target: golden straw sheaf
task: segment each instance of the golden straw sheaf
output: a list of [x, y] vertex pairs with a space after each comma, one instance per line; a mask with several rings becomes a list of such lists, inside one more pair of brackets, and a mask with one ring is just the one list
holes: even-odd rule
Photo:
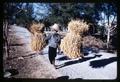
[[82, 33], [86, 31], [88, 31], [88, 24], [87, 23], [82, 21], [83, 20], [71, 20], [68, 24], [68, 32], [65, 37], [61, 40], [61, 44], [60, 45], [61, 49], [64, 53], [64, 54], [70, 58], [73, 58], [71, 59], [76, 58], [83, 56], [83, 55], [80, 50], [80, 49], [82, 42]]
[[45, 35], [42, 31], [44, 28], [44, 24], [40, 23], [36, 24], [31, 25], [31, 28], [30, 29], [32, 34], [30, 35], [32, 35], [31, 38], [31, 48], [33, 51], [37, 51], [38, 52], [42, 50], [46, 45], [45, 40]]
[[40, 23], [37, 24], [33, 23], [30, 28], [31, 33], [34, 33], [32, 34], [37, 33], [41, 33], [41, 31], [44, 27], [44, 24]]

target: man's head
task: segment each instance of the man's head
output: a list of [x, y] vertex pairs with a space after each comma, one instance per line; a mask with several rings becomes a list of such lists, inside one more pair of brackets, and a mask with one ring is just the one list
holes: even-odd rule
[[55, 32], [59, 31], [59, 24], [56, 24], [56, 23], [50, 27], [52, 31], [57, 31]]

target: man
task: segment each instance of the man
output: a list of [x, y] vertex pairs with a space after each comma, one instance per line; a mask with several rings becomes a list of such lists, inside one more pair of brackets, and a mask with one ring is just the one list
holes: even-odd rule
[[58, 24], [54, 24], [54, 25], [50, 27], [52, 31], [53, 32], [49, 35], [48, 36], [46, 39], [48, 41], [49, 51], [48, 49], [49, 60], [51, 64], [55, 66], [55, 58], [57, 55], [57, 49], [60, 44], [61, 37], [60, 36], [58, 33], [59, 29], [59, 25]]

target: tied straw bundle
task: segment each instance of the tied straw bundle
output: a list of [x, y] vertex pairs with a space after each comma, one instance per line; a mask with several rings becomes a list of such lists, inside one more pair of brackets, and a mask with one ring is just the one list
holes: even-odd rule
[[32, 34], [31, 39], [31, 49], [34, 51], [40, 52], [46, 45], [45, 38], [45, 33], [43, 32], [44, 26], [44, 24], [40, 23], [36, 24], [31, 25], [31, 28], [30, 29]]
[[77, 58], [83, 56], [83, 55], [80, 50], [80, 49], [82, 42], [82, 33], [88, 30], [88, 24], [87, 26], [86, 22], [84, 22], [81, 20], [71, 20], [68, 24], [68, 33], [66, 35], [61, 41], [60, 47], [62, 51], [63, 51], [65, 55], [72, 59]]

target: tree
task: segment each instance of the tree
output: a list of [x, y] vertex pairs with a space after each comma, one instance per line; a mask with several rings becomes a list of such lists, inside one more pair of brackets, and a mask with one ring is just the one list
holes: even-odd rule
[[[3, 37], [4, 42], [3, 45], [4, 43], [3, 47], [4, 51], [5, 56], [4, 54], [5, 58], [4, 56], [5, 60], [7, 58], [9, 58], [9, 46], [8, 33], [8, 29], [10, 28], [8, 28], [10, 24], [12, 24], [16, 23], [16, 20], [20, 22], [18, 23], [22, 23], [24, 26], [27, 22], [28, 24], [32, 19], [32, 13], [33, 9], [32, 11], [32, 5], [29, 5], [29, 4], [25, 6], [24, 5], [23, 3], [4, 3], [3, 5], [4, 9], [4, 13], [3, 26]], [[26, 14], [26, 9], [28, 11]]]
[[9, 41], [7, 35], [8, 37], [8, 23], [6, 19], [3, 21], [3, 47], [4, 51], [3, 49], [4, 53], [3, 51], [4, 56], [3, 54], [3, 58], [5, 61], [7, 57], [8, 59], [9, 55]]
[[[71, 19], [81, 18], [81, 13], [86, 13], [87, 11], [87, 14], [84, 14], [87, 16], [92, 14], [93, 13], [93, 6], [92, 6], [89, 4], [84, 5], [86, 4], [84, 3], [85, 4], [81, 3], [52, 3], [50, 4], [49, 5], [49, 10], [50, 14], [46, 17], [48, 22], [50, 22], [50, 24], [57, 23], [59, 23], [63, 28], [63, 30], [65, 26], [66, 28], [68, 23]], [[91, 21], [91, 18], [85, 19], [85, 16], [84, 19], [89, 22]], [[90, 7], [88, 11], [88, 9], [89, 5]], [[94, 5], [93, 3], [92, 5]], [[92, 9], [90, 9], [91, 7]]]
[[22, 8], [22, 10], [25, 10], [23, 11], [18, 14], [16, 14], [16, 23], [25, 27], [26, 27], [30, 24], [32, 24], [30, 23], [34, 20], [33, 13], [34, 13], [33, 8], [33, 3], [25, 3]]
[[[3, 54], [3, 58], [5, 61], [8, 57], [9, 59], [9, 46], [8, 33], [8, 26], [10, 22], [10, 20], [13, 18], [12, 15], [15, 11], [17, 9], [12, 6], [15, 6], [15, 4], [10, 4], [4, 3], [3, 5], [4, 9], [4, 13], [3, 26], [3, 38], [4, 42], [3, 40], [3, 45], [4, 53], [3, 51], [4, 56]], [[10, 12], [11, 9], [11, 14]]]
[[5, 15], [4, 15], [7, 19], [9, 24], [11, 24], [18, 23], [16, 24], [21, 25], [25, 27], [27, 26], [25, 25], [31, 23], [32, 20], [34, 20], [33, 13], [34, 13], [33, 8], [33, 3], [5, 3], [4, 6], [4, 11]]
[[109, 49], [109, 47], [111, 36], [113, 36], [115, 34], [116, 26], [117, 28], [116, 23], [117, 19], [116, 21], [117, 17], [116, 19], [117, 15], [116, 10], [116, 5], [113, 3], [103, 3], [105, 4], [100, 4], [95, 8], [98, 8], [99, 14], [100, 17], [101, 15], [100, 19], [101, 17], [101, 22], [104, 28], [105, 28], [104, 31], [105, 29], [104, 34], [107, 35], [107, 42], [106, 40], [107, 45], [107, 49]]

